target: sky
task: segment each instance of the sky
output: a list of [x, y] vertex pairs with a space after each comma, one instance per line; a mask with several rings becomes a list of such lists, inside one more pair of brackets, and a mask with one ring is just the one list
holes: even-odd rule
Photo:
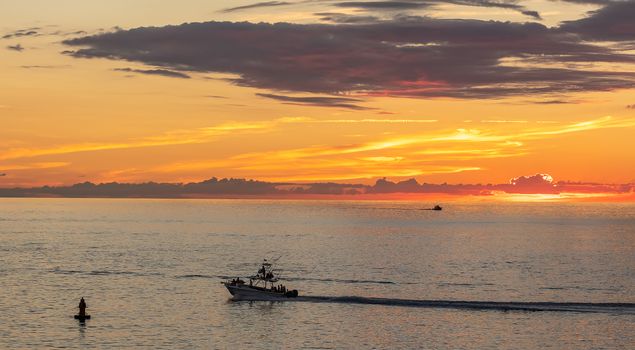
[[60, 186], [83, 182], [193, 182], [215, 177], [249, 178], [265, 181], [374, 183], [384, 177], [396, 181], [413, 178], [422, 183], [506, 183], [517, 177], [543, 173], [561, 181], [612, 184], [635, 183], [635, 1], [599, 0], [446, 0], [356, 1], [334, 0], [236, 1], [2, 0], [0, 12], [0, 187]]

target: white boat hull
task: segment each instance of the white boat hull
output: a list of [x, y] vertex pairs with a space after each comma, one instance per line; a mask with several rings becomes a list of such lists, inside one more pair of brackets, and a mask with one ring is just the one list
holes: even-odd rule
[[266, 290], [258, 289], [245, 285], [237, 285], [225, 284], [225, 286], [233, 297], [234, 300], [285, 300], [291, 298], [282, 293]]

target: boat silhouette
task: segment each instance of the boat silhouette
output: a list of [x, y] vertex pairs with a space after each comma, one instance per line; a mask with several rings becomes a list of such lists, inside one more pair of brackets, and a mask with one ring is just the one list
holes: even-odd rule
[[224, 285], [235, 300], [278, 300], [297, 297], [299, 291], [287, 289], [285, 285], [277, 284], [281, 280], [275, 273], [271, 263], [264, 259], [262, 264], [256, 275], [248, 277], [248, 283], [239, 277], [221, 282]]

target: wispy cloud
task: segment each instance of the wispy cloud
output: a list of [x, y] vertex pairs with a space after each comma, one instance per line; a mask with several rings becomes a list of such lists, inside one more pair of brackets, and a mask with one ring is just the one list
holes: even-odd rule
[[70, 65], [23, 65], [19, 67], [25, 69], [54, 69], [69, 68], [72, 66]]
[[228, 8], [224, 9], [219, 12], [222, 12], [227, 13], [240, 11], [260, 8], [267, 7], [275, 7], [294, 4], [293, 3], [285, 1], [267, 1], [265, 2], [260, 2], [247, 5]]
[[[394, 136], [387, 136], [356, 143], [333, 145], [320, 145], [296, 148], [243, 153], [221, 159], [198, 159], [161, 165], [147, 169], [147, 173], [187, 173], [217, 169], [233, 171], [237, 174], [259, 174], [258, 178], [267, 179], [307, 181], [314, 179], [337, 180], [378, 177], [388, 174], [392, 176], [415, 176], [477, 170], [479, 160], [495, 158], [516, 157], [532, 153], [531, 143], [537, 140], [556, 137], [560, 135], [602, 129], [635, 127], [635, 119], [619, 119], [606, 117], [580, 122], [564, 124], [520, 124], [512, 130], [482, 129], [478, 128], [431, 131]], [[432, 123], [436, 120], [398, 119], [317, 119], [302, 117], [288, 117], [265, 121], [225, 123], [208, 127], [171, 131], [163, 134], [113, 143], [79, 143], [40, 148], [12, 148], [0, 153], [0, 160], [6, 160], [73, 153], [135, 148], [207, 143], [222, 135], [241, 133], [263, 133], [295, 123]]]
[[262, 93], [258, 93], [255, 95], [262, 97], [281, 101], [290, 104], [307, 105], [323, 107], [329, 107], [342, 108], [356, 110], [369, 110], [374, 108], [372, 108], [361, 106], [355, 103], [363, 102], [363, 100], [355, 98], [345, 97], [321, 96], [304, 96], [300, 97], [296, 96], [289, 96], [272, 94]]
[[229, 122], [213, 126], [187, 130], [178, 130], [167, 132], [161, 135], [146, 137], [122, 142], [100, 143], [84, 143], [66, 144], [55, 146], [39, 148], [11, 148], [6, 151], [0, 153], [0, 160], [4, 160], [54, 155], [74, 153], [136, 148], [205, 143], [213, 141], [216, 137], [230, 133], [249, 132], [255, 132], [269, 129], [275, 125], [270, 122]]
[[338, 7], [353, 8], [369, 11], [398, 11], [424, 9], [446, 4], [481, 7], [486, 7], [507, 9], [516, 11], [522, 14], [538, 20], [542, 19], [540, 15], [537, 11], [527, 9], [523, 6], [518, 4], [514, 1], [469, 0], [407, 0], [409, 1], [396, 0], [376, 1], [348, 1], [334, 2], [334, 6]]
[[375, 123], [398, 124], [426, 124], [439, 122], [437, 119], [390, 119], [384, 118], [380, 119], [376, 118], [347, 119], [319, 119], [303, 117], [289, 117], [276, 120], [282, 123], [304, 123], [327, 124], [354, 124]]
[[16, 30], [12, 32], [10, 32], [2, 36], [2, 39], [6, 39], [19, 38], [23, 37], [38, 36], [42, 34], [39, 32], [41, 28], [37, 27], [32, 27], [34, 28], [29, 28]]
[[[525, 143], [540, 139], [549, 138], [564, 134], [600, 129], [635, 126], [635, 119], [615, 119], [606, 117], [588, 121], [559, 125], [546, 125], [540, 128], [527, 128], [520, 130], [506, 132], [474, 129], [461, 129], [422, 134], [403, 135], [355, 144], [314, 146], [301, 148], [246, 153], [220, 160], [203, 160], [173, 163], [160, 166], [150, 171], [174, 173], [218, 169], [231, 170], [241, 173], [257, 173], [262, 178], [267, 179], [307, 181], [318, 179], [327, 180], [340, 180], [375, 177], [390, 174], [394, 176], [417, 176], [436, 173], [470, 171], [480, 169], [472, 163], [485, 159], [523, 156], [531, 153], [531, 146]], [[278, 121], [284, 123], [294, 122], [292, 118], [284, 118]], [[295, 122], [313, 122], [298, 117]]]
[[493, 123], [504, 124], [508, 123], [517, 124], [524, 124], [529, 122], [525, 120], [482, 120], [479, 122], [484, 123]]
[[40, 169], [58, 168], [70, 165], [70, 163], [66, 162], [33, 162], [35, 163], [15, 164], [0, 164], [0, 171], [4, 172], [9, 171], [23, 170]]
[[143, 69], [121, 68], [115, 68], [114, 71], [115, 71], [144, 74], [147, 75], [155, 75], [168, 77], [175, 78], [179, 78], [188, 79], [191, 77], [184, 73], [179, 72], [170, 70], [162, 69]]

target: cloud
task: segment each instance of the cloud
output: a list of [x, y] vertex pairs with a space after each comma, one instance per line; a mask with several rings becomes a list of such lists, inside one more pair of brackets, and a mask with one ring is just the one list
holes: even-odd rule
[[77, 183], [71, 186], [50, 186], [31, 188], [0, 188], [0, 197], [32, 197], [49, 196], [72, 197], [112, 197], [119, 198], [136, 197], [165, 198], [203, 196], [244, 195], [268, 195], [281, 193], [277, 188], [278, 184], [259, 181], [240, 179], [221, 179], [213, 178], [200, 182], [183, 184], [177, 183], [158, 183], [154, 182], [138, 183], [119, 183], [115, 182], [95, 184], [90, 182]]
[[5, 170], [19, 170], [42, 169], [46, 169], [64, 167], [71, 164], [67, 162], [36, 162], [34, 163], [19, 164], [9, 165], [5, 164], [0, 166], [0, 169]]
[[332, 107], [359, 110], [369, 110], [374, 108], [365, 107], [354, 104], [356, 102], [363, 102], [360, 99], [343, 97], [317, 97], [313, 96], [309, 97], [297, 97], [262, 93], [258, 93], [255, 95], [262, 97], [285, 102], [291, 104], [296, 104], [317, 106], [324, 107]]
[[4, 39], [18, 38], [21, 37], [37, 36], [41, 35], [38, 31], [42, 28], [35, 27], [34, 28], [30, 28], [17, 30], [6, 34], [1, 37]]
[[[230, 80], [237, 85], [284, 91], [335, 94], [350, 92], [358, 95], [379, 96], [479, 98], [497, 98], [514, 95], [568, 93], [582, 91], [605, 91], [635, 87], [635, 73], [611, 69], [593, 69], [571, 68], [577, 62], [608, 62], [620, 64], [635, 63], [635, 56], [616, 52], [610, 47], [588, 44], [576, 36], [535, 23], [525, 23], [409, 17], [402, 19], [353, 25], [227, 22], [188, 23], [176, 26], [146, 27], [82, 37], [64, 41], [66, 45], [79, 47], [67, 53], [78, 58], [92, 58], [97, 57], [138, 62], [173, 71], [216, 72], [237, 75]], [[521, 65], [504, 64], [509, 57], [521, 60]]]
[[[285, 5], [291, 5], [303, 3], [319, 4], [324, 6], [328, 6], [340, 8], [349, 8], [369, 12], [375, 11], [385, 15], [385, 12], [408, 12], [430, 8], [445, 4], [451, 4], [463, 6], [468, 6], [498, 8], [514, 10], [524, 15], [540, 20], [542, 16], [536, 11], [528, 10], [524, 6], [517, 4], [517, 0], [408, 0], [366, 1], [353, 1], [306, 0], [297, 2], [275, 1], [259, 2], [248, 5], [230, 8], [220, 11], [223, 12], [232, 12], [256, 8], [273, 7]], [[341, 16], [336, 16], [332, 17], [326, 16], [328, 21], [335, 19], [339, 20], [347, 18]], [[351, 16], [346, 19], [353, 20], [355, 16]]]
[[9, 50], [17, 51], [20, 52], [24, 50], [24, 46], [23, 48], [20, 44], [15, 44], [17, 45], [10, 45], [6, 47]]
[[294, 4], [292, 3], [284, 1], [268, 1], [264, 2], [260, 2], [242, 6], [234, 7], [221, 10], [220, 12], [228, 13], [233, 12], [252, 9], [257, 8], [270, 7], [274, 7], [288, 5]]
[[373, 123], [403, 124], [414, 123], [412, 124], [427, 123], [435, 123], [439, 120], [431, 119], [375, 119], [371, 118], [355, 119], [323, 119], [301, 118], [283, 118], [279, 121], [289, 123], [307, 123], [346, 124]]
[[546, 194], [552, 197], [530, 196], [525, 198], [529, 200], [554, 199], [572, 199], [597, 198], [599, 194], [606, 200], [612, 196], [631, 195], [635, 189], [634, 184], [604, 184], [592, 183], [558, 182], [557, 186], [542, 177], [549, 175], [538, 174], [530, 177], [519, 177], [528, 182], [522, 185], [502, 184], [441, 184], [419, 183], [415, 178], [394, 182], [380, 177], [373, 186], [353, 183], [317, 182], [308, 183], [278, 182], [269, 182], [236, 178], [211, 179], [198, 182], [182, 183], [158, 183], [154, 182], [134, 183], [124, 183], [112, 182], [95, 184], [91, 182], [78, 183], [70, 186], [50, 186], [26, 188], [0, 188], [0, 197], [36, 197], [49, 196], [72, 197], [113, 197], [118, 198], [137, 197], [160, 198], [181, 198], [243, 196], [267, 197], [271, 198], [310, 195], [361, 196], [368, 199], [375, 199], [388, 194], [441, 194], [471, 196], [491, 196], [495, 194], [521, 194], [535, 195]]
[[363, 16], [332, 12], [321, 12], [317, 13], [314, 13], [314, 15], [319, 17], [321, 21], [328, 22], [343, 24], [353, 24], [368, 23], [379, 22], [380, 18], [376, 16]]
[[424, 9], [443, 4], [451, 4], [465, 6], [500, 8], [514, 10], [524, 15], [540, 20], [541, 18], [540, 14], [536, 11], [529, 10], [513, 1], [468, 0], [411, 0], [409, 1], [347, 1], [333, 3], [337, 7], [354, 8], [366, 10], [386, 11], [384, 10], [398, 11]]
[[179, 78], [188, 79], [191, 77], [184, 73], [170, 70], [162, 69], [143, 69], [121, 68], [115, 68], [114, 71], [127, 72], [136, 73], [150, 75], [155, 75], [168, 77], [175, 78]]
[[510, 182], [511, 188], [507, 188], [505, 192], [512, 193], [554, 193], [558, 192], [557, 186], [554, 183], [552, 176], [545, 174], [537, 174], [529, 176], [522, 176], [511, 179]]
[[531, 17], [536, 18], [534, 19], [542, 20], [542, 18], [540, 14], [536, 11], [530, 10], [521, 10], [520, 12], [525, 15]]
[[74, 153], [83, 152], [91, 152], [124, 149], [154, 147], [174, 145], [199, 144], [209, 142], [219, 136], [229, 134], [257, 132], [270, 129], [275, 126], [275, 123], [267, 122], [228, 122], [213, 126], [194, 129], [176, 130], [164, 133], [159, 135], [124, 141], [107, 143], [82, 143], [55, 145], [49, 147], [37, 148], [12, 148], [0, 153], [0, 160], [5, 160]]
[[[281, 181], [285, 180], [306, 181], [339, 181], [351, 179], [383, 177], [387, 175], [396, 176], [423, 176], [427, 174], [451, 173], [478, 170], [478, 162], [488, 159], [522, 156], [531, 153], [531, 141], [554, 137], [558, 135], [604, 128], [635, 126], [635, 121], [601, 119], [565, 125], [549, 126], [537, 124], [517, 130], [497, 133], [490, 130], [469, 129], [428, 131], [420, 133], [384, 136], [378, 139], [363, 140], [359, 142], [262, 151], [246, 153], [220, 159], [196, 159], [162, 165], [147, 171], [151, 173], [190, 174], [221, 169], [243, 175], [257, 173], [263, 179]], [[280, 118], [276, 123], [386, 123], [397, 122], [406, 124], [417, 120], [377, 120], [373, 119], [345, 120], [301, 118]], [[293, 164], [293, 169], [289, 169], [289, 164]]]
[[69, 68], [72, 66], [68, 65], [23, 65], [19, 67], [25, 69], [54, 69], [65, 68]]
[[416, 9], [423, 8], [431, 6], [431, 4], [427, 2], [417, 1], [346, 1], [344, 2], [339, 2], [334, 4], [335, 7], [351, 8], [379, 10], [397, 10]]
[[630, 104], [632, 105], [627, 105], [626, 108], [629, 109], [635, 109], [635, 104]]
[[606, 5], [596, 11], [592, 11], [588, 17], [572, 21], [565, 22], [559, 29], [563, 31], [578, 34], [587, 40], [600, 41], [635, 41], [635, 26], [634, 22], [635, 14], [635, 1], [616, 1], [614, 2], [600, 2]]
[[520, 13], [533, 18], [540, 20], [541, 18], [540, 14], [536, 11], [526, 9], [524, 6], [517, 4], [517, 1], [513, 0], [504, 0], [500, 1], [494, 0], [438, 0], [433, 2], [445, 3], [449, 3], [457, 5], [471, 6], [486, 7], [498, 8], [514, 10]]
[[586, 4], [605, 5], [614, 2], [623, 1], [621, 0], [551, 0], [549, 1], [556, 2], [567, 2], [581, 4]]
[[530, 101], [529, 102], [529, 103], [536, 104], [553, 105], [562, 104], [568, 104], [577, 103], [577, 101], [566, 100], [556, 99], [550, 99], [550, 100]]

